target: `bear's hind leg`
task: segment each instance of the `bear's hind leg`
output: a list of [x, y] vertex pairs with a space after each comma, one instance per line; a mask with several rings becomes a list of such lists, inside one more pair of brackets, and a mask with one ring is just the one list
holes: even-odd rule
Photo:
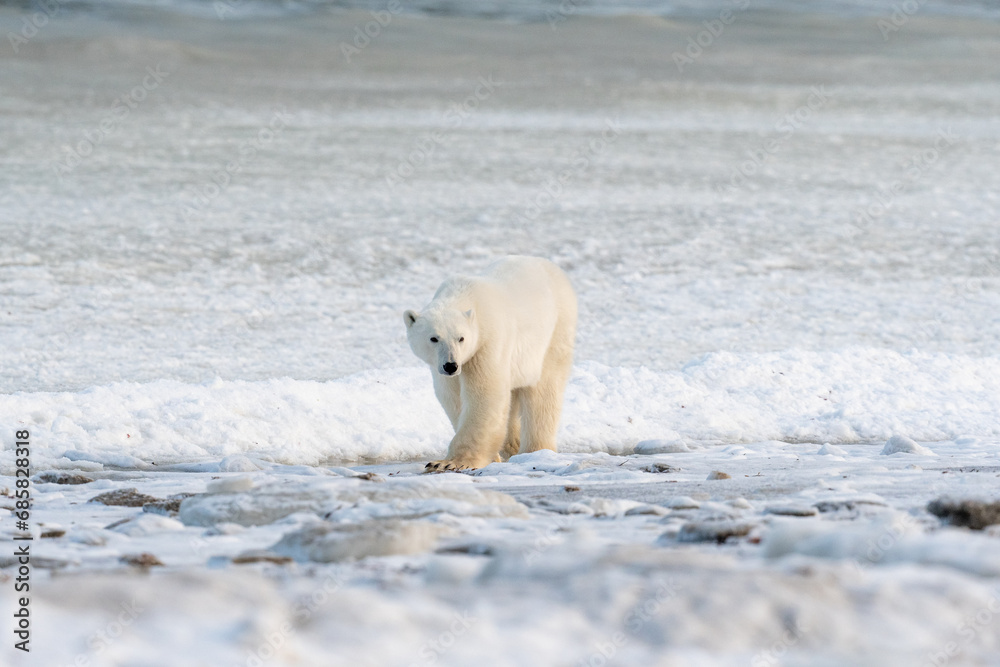
[[536, 385], [521, 389], [524, 404], [522, 413], [523, 429], [520, 451], [522, 453], [537, 451], [542, 449], [557, 450], [556, 437], [562, 409], [564, 392], [572, 367], [572, 346], [560, 345], [552, 345], [546, 354], [540, 380]]

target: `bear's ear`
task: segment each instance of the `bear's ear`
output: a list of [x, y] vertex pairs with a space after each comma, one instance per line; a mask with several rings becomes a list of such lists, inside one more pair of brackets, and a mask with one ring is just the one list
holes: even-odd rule
[[465, 317], [470, 321], [470, 323], [475, 321], [475, 314], [473, 309], [464, 312]]
[[412, 326], [416, 321], [420, 315], [416, 311], [410, 310], [406, 310], [404, 313], [404, 322], [408, 328]]

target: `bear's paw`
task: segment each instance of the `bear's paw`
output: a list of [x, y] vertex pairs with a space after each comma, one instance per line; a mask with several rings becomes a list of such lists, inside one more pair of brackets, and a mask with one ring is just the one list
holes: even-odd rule
[[468, 470], [472, 470], [484, 467], [488, 465], [489, 461], [483, 462], [474, 461], [463, 457], [462, 458], [438, 460], [427, 463], [425, 467], [425, 472], [444, 472], [451, 471], [458, 472]]

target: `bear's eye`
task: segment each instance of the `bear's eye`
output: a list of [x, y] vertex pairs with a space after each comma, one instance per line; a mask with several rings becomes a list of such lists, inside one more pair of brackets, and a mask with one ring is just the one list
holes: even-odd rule
[[458, 340], [459, 343], [464, 342], [464, 337], [460, 337]]
[[438, 338], [436, 337], [431, 337], [430, 340], [432, 343], [436, 343], [438, 342]]

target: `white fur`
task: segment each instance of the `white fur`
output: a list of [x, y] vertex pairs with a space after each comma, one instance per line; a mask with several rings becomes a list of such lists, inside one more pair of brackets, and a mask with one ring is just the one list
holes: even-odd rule
[[456, 430], [445, 460], [430, 462], [427, 467], [433, 470], [456, 470], [478, 468], [514, 454], [547, 449], [556, 450], [556, 436], [566, 383], [571, 370], [577, 314], [576, 296], [565, 274], [554, 264], [540, 257], [510, 256], [491, 264], [483, 276], [474, 278], [458, 277], [445, 280], [423, 312], [405, 311], [404, 316], [409, 344], [414, 353], [431, 367], [435, 393]]

